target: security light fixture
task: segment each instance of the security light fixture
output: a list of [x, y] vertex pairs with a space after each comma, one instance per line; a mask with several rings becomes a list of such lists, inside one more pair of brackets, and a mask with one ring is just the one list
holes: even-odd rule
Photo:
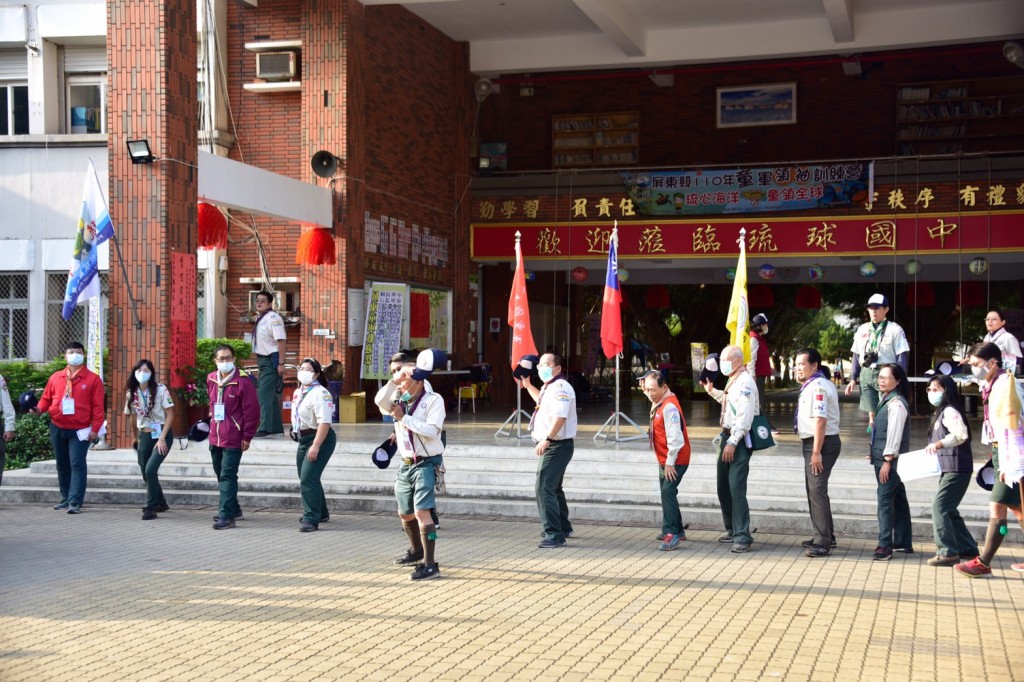
[[153, 162], [157, 158], [152, 154], [148, 140], [144, 139], [139, 140], [128, 140], [126, 144], [132, 164], [148, 164]]
[[1024, 47], [1019, 43], [1012, 41], [1007, 41], [1003, 47], [1003, 54], [1008, 61], [1024, 69]]

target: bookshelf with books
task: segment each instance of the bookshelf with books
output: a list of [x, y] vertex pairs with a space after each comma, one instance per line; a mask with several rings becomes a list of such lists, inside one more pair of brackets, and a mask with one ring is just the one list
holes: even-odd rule
[[552, 168], [581, 167], [600, 167], [629, 166], [639, 164], [639, 112], [613, 112], [606, 113], [567, 115], [554, 116], [552, 120]]
[[1024, 76], [1014, 76], [903, 84], [897, 87], [896, 151], [902, 156], [999, 151], [1020, 147], [1024, 125]]

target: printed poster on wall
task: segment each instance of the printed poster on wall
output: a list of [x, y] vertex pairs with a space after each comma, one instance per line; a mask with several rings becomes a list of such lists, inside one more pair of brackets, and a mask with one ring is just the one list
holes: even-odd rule
[[172, 275], [171, 279], [170, 324], [171, 341], [170, 348], [170, 382], [172, 388], [184, 388], [188, 380], [178, 370], [192, 366], [195, 362], [196, 333], [197, 283], [196, 257], [192, 253], [172, 252], [171, 257]]
[[389, 363], [392, 356], [401, 349], [403, 318], [407, 286], [399, 284], [373, 283], [371, 289], [366, 308], [366, 319], [364, 327], [363, 353], [360, 375], [362, 379], [390, 379]]
[[451, 338], [451, 291], [410, 287], [409, 312], [409, 342], [411, 347], [416, 349], [435, 348], [451, 353], [452, 349]]

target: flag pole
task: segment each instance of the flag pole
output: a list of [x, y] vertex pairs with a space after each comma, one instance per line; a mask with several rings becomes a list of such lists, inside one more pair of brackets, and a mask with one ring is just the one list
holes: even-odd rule
[[[520, 440], [524, 438], [522, 431], [522, 420], [524, 416], [529, 421], [530, 415], [523, 410], [521, 406], [522, 388], [517, 385], [516, 395], [517, 399], [516, 408], [509, 418], [505, 420], [494, 435], [496, 438], [504, 434], [508, 440], [513, 437], [512, 421], [515, 422], [515, 437]], [[517, 268], [521, 257], [521, 232], [517, 230], [515, 234], [515, 249], [517, 260]], [[506, 428], [508, 428], [508, 434], [504, 433]], [[513, 335], [516, 333], [513, 329]]]
[[[97, 186], [101, 200], [104, 202], [108, 218], [111, 222], [112, 232], [110, 239], [114, 244], [116, 255], [122, 271], [125, 285], [127, 289], [137, 329], [142, 329], [144, 325], [141, 320], [138, 313], [136, 300], [133, 294], [128, 273], [126, 268], [117, 237], [118, 230], [109, 209], [109, 205], [105, 197], [102, 186], [99, 183], [98, 177], [94, 171], [92, 174]], [[90, 165], [94, 168], [93, 159], [89, 158]]]
[[[621, 350], [615, 357], [615, 411], [601, 427], [594, 437], [595, 442], [600, 438], [604, 439], [606, 443], [610, 440], [617, 442], [624, 442], [642, 439], [647, 437], [639, 425], [638, 425], [620, 410], [620, 359], [623, 354]], [[638, 431], [640, 435], [624, 437], [620, 435], [620, 420], [628, 423]], [[617, 265], [618, 242], [617, 225], [617, 219], [614, 224], [611, 239], [616, 251], [615, 277], [618, 282]], [[614, 422], [614, 440], [612, 436], [611, 431], [604, 433]]]

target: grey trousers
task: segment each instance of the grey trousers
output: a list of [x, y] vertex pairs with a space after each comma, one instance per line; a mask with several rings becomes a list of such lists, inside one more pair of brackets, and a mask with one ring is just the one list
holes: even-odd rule
[[814, 531], [813, 544], [826, 548], [830, 547], [834, 532], [833, 520], [828, 489], [828, 483], [831, 472], [839, 457], [841, 449], [841, 441], [838, 434], [825, 437], [822, 447], [822, 454], [823, 473], [815, 475], [811, 471], [810, 465], [814, 439], [810, 438], [802, 439], [802, 446], [805, 463], [805, 484], [811, 520]]

